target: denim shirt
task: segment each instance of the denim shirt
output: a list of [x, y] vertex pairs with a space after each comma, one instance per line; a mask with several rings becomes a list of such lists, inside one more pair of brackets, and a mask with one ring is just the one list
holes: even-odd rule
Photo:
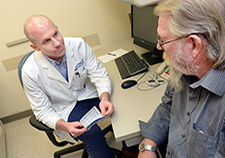
[[225, 157], [225, 81], [225, 68], [221, 69], [210, 69], [208, 73], [200, 80], [193, 76], [184, 76], [185, 86], [181, 92], [177, 92], [168, 84], [167, 88], [163, 97], [162, 98], [162, 103], [158, 106], [151, 119], [147, 123], [140, 121], [141, 134], [145, 137], [151, 139], [159, 145], [168, 138], [168, 143], [166, 157], [181, 158], [220, 158]]

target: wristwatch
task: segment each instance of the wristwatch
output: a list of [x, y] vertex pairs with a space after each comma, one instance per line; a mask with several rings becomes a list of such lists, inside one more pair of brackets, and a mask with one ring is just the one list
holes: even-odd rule
[[139, 144], [139, 150], [142, 151], [147, 150], [155, 152], [156, 151], [156, 147], [146, 144], [143, 142]]

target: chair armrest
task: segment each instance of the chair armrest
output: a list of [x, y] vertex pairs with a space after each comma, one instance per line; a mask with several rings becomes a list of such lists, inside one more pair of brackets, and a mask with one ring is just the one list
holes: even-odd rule
[[34, 115], [32, 115], [29, 120], [30, 124], [35, 128], [39, 130], [44, 131], [47, 135], [49, 139], [50, 139], [53, 144], [59, 147], [67, 145], [69, 142], [66, 141], [58, 142], [55, 137], [53, 133], [54, 130], [51, 128], [50, 128], [37, 120], [36, 119]]
[[49, 132], [54, 131], [54, 130], [45, 125], [41, 122], [40, 122], [36, 119], [34, 115], [32, 115], [29, 120], [30, 124], [35, 128], [42, 131]]

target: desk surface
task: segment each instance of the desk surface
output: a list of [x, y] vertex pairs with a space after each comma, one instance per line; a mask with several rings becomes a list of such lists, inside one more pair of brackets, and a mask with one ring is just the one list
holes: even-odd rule
[[[132, 87], [128, 89], [121, 89], [121, 85], [123, 81], [131, 79], [135, 79], [136, 80], [144, 74], [137, 75], [133, 77], [123, 80], [120, 76], [119, 72], [114, 61], [109, 62], [104, 64], [108, 72], [112, 82], [112, 95], [111, 100], [115, 107], [115, 113], [111, 116], [111, 120], [114, 132], [115, 138], [117, 142], [121, 141], [126, 140], [128, 146], [134, 145], [138, 143], [142, 140], [138, 120], [148, 121], [154, 112], [156, 108], [161, 101], [161, 98], [165, 90], [166, 84], [164, 84], [152, 90], [144, 91], [139, 90], [136, 86]], [[121, 48], [127, 50], [135, 50], [137, 54], [141, 54], [147, 52], [147, 50], [141, 48], [133, 44], [131, 39], [124, 41], [109, 47], [106, 47], [102, 49], [94, 50], [95, 53], [99, 56], [107, 53], [108, 52], [116, 50]], [[155, 72], [159, 64], [153, 66], [149, 66], [149, 71], [138, 83], [139, 84], [146, 81], [148, 79], [150, 79], [150, 72]], [[143, 84], [144, 88], [149, 88], [144, 82]]]

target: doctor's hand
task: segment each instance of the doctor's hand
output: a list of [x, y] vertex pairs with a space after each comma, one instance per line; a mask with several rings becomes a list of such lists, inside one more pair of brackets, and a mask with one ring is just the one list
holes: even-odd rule
[[99, 104], [100, 110], [101, 108], [101, 113], [102, 115], [107, 117], [111, 116], [111, 115], [114, 111], [114, 106], [109, 100], [110, 97], [108, 92], [104, 92], [103, 94], [102, 92], [101, 98], [101, 102]]
[[67, 126], [68, 131], [73, 137], [77, 137], [81, 135], [82, 134], [87, 131], [87, 129], [83, 127], [83, 125], [79, 122], [75, 121], [77, 122], [69, 122], [68, 124], [68, 128]]
[[79, 122], [75, 121], [77, 122], [66, 122], [61, 119], [57, 121], [56, 125], [56, 129], [60, 129], [70, 133], [73, 137], [77, 137], [81, 135], [82, 134], [87, 131], [87, 129], [83, 127], [83, 125]]
[[114, 111], [114, 106], [111, 102], [107, 101], [104, 101], [102, 100], [99, 105], [100, 109], [101, 109], [101, 113], [102, 115], [107, 117], [111, 116], [111, 115]]

